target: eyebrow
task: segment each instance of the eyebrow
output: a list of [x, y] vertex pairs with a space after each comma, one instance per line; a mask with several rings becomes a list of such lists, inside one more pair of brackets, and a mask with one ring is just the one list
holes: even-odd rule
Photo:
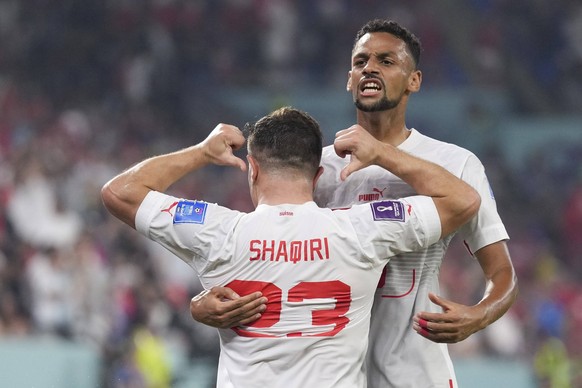
[[387, 52], [373, 53], [361, 52], [354, 55], [353, 58], [354, 59], [368, 58], [372, 56], [376, 56], [377, 58], [382, 59], [387, 58], [398, 59], [398, 54], [394, 51], [385, 51]]

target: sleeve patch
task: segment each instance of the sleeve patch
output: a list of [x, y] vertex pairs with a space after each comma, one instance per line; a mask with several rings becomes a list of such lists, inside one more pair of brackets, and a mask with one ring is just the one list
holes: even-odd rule
[[173, 223], [176, 224], [183, 223], [204, 224], [206, 212], [208, 204], [205, 202], [197, 201], [183, 200], [178, 203], [174, 217]]
[[396, 221], [405, 221], [405, 217], [404, 206], [402, 202], [396, 201], [381, 201], [377, 202], [373, 202], [370, 204], [371, 206], [373, 217], [375, 221], [383, 221], [387, 220]]

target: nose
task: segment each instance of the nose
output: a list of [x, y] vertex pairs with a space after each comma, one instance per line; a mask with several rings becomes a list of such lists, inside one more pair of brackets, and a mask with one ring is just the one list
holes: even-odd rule
[[378, 73], [378, 69], [377, 65], [378, 65], [376, 61], [372, 59], [371, 59], [367, 61], [366, 64], [363, 69], [363, 73], [366, 74], [376, 74]]

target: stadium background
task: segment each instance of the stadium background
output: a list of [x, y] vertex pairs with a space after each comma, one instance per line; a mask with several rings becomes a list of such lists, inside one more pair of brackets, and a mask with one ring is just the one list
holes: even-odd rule
[[[306, 110], [321, 122], [328, 144], [336, 131], [352, 124], [356, 116], [345, 86], [351, 48], [356, 30], [368, 19], [389, 16], [418, 34], [424, 45], [420, 66], [424, 74], [422, 90], [412, 98], [407, 123], [428, 135], [469, 148], [478, 155], [486, 167], [501, 214], [511, 236], [509, 247], [519, 277], [520, 295], [514, 306], [499, 322], [450, 348], [463, 386], [582, 387], [582, 149], [582, 3], [577, 0], [359, 0], [218, 0], [104, 0], [100, 1], [2, 0], [0, 4], [0, 331], [0, 375], [6, 387], [212, 387], [218, 344], [214, 330], [192, 322], [188, 309], [189, 298], [201, 290], [193, 271], [105, 213], [98, 194], [103, 183], [121, 170], [148, 156], [187, 146], [201, 140], [220, 121], [241, 126], [286, 103]], [[215, 201], [242, 210], [251, 210], [244, 173], [211, 167], [191, 176], [172, 190], [175, 194]], [[441, 272], [442, 293], [456, 301], [472, 304], [482, 295], [483, 280], [478, 266], [457, 241], [450, 249]]]

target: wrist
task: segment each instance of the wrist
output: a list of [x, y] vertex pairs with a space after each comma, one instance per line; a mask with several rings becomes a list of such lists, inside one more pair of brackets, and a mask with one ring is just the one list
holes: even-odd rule
[[189, 171], [195, 170], [202, 167], [212, 163], [212, 158], [207, 146], [203, 143], [199, 143], [182, 150], [183, 156], [182, 160], [185, 164], [184, 167]]
[[477, 317], [477, 331], [483, 330], [484, 329], [492, 323], [492, 322], [490, 318], [490, 314], [488, 314], [489, 308], [487, 305], [482, 302], [481, 302], [474, 306], [473, 307], [473, 308]]
[[374, 161], [371, 163], [377, 165], [392, 172], [398, 165], [399, 153], [400, 151], [395, 147], [390, 144], [386, 143], [381, 143], [377, 150], [376, 148], [376, 153], [372, 160]]
[[192, 302], [197, 302], [203, 298], [208, 294], [210, 293], [210, 290], [206, 289], [205, 289], [197, 295], [192, 298]]

